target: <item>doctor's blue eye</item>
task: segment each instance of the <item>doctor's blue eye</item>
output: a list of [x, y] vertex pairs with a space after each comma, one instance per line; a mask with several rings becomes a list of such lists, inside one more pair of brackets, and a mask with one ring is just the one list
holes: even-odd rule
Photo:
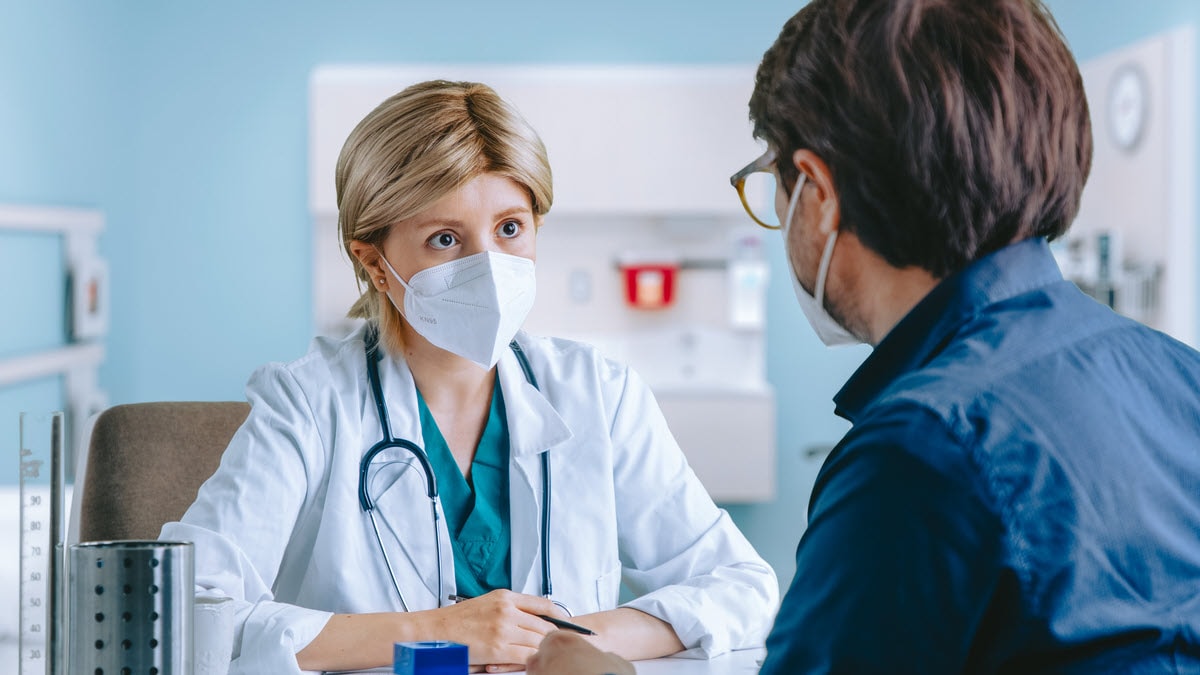
[[457, 243], [456, 237], [452, 234], [448, 232], [444, 232], [434, 235], [428, 242], [431, 247], [437, 249], [445, 249], [450, 247]]
[[517, 221], [511, 220], [503, 223], [500, 227], [500, 236], [507, 238], [512, 238], [517, 236], [521, 230], [521, 224]]

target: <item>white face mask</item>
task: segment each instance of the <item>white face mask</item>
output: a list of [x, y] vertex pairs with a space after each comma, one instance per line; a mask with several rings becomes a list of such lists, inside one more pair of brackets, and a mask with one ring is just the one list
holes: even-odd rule
[[786, 252], [790, 227], [806, 176], [800, 174], [790, 199], [782, 229], [785, 245], [785, 255], [791, 275], [795, 293], [803, 312], [817, 335], [825, 345], [830, 347], [862, 343], [861, 340], [842, 327], [825, 309], [823, 304], [825, 285], [836, 240], [838, 231], [833, 229], [828, 236], [819, 265], [815, 286], [815, 297], [807, 292], [799, 282], [797, 273], [792, 263], [790, 253]]
[[523, 323], [533, 305], [536, 291], [535, 267], [532, 259], [486, 251], [424, 269], [417, 273], [406, 283], [383, 257], [384, 264], [406, 291], [402, 309], [388, 293], [389, 298], [415, 331], [434, 345], [489, 369], [494, 366]]

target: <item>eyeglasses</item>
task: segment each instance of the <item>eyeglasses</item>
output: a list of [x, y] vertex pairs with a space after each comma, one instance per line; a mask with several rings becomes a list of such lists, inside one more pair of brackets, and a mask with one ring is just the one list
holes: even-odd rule
[[772, 168], [776, 159], [775, 150], [770, 150], [731, 176], [730, 183], [737, 191], [742, 204], [749, 215], [759, 226], [777, 231], [781, 226], [774, 207], [774, 200], [776, 192], [776, 178]]

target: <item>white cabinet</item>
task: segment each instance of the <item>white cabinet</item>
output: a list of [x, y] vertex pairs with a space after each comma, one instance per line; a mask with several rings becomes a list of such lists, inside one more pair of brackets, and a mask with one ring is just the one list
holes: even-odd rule
[[752, 66], [521, 66], [407, 65], [391, 67], [319, 67], [311, 77], [310, 187], [311, 207], [316, 214], [335, 214], [334, 167], [343, 142], [357, 122], [384, 99], [411, 84], [430, 79], [470, 80], [486, 83], [518, 109], [540, 135], [547, 148], [554, 176], [555, 198], [551, 214], [583, 213], [660, 214], [739, 214], [742, 208], [727, 179], [763, 151], [752, 137], [747, 108], [756, 69]]

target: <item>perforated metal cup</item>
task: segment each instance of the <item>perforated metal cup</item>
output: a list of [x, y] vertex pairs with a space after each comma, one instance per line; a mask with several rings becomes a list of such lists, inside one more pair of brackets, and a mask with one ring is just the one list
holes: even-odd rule
[[143, 541], [109, 541], [70, 545], [68, 565], [68, 672], [86, 675], [192, 675], [194, 584], [193, 544], [189, 542]]

